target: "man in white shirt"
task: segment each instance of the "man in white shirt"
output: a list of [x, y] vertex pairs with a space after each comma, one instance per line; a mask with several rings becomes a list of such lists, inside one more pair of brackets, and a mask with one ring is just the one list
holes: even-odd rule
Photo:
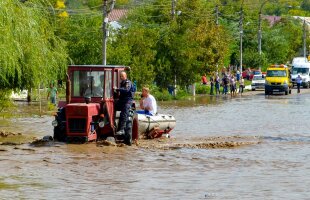
[[142, 111], [137, 111], [137, 113], [142, 114], [152, 115], [156, 115], [157, 111], [157, 104], [155, 99], [154, 96], [149, 93], [149, 88], [145, 87], [143, 87], [142, 90], [142, 97], [140, 101], [140, 109], [141, 107]]

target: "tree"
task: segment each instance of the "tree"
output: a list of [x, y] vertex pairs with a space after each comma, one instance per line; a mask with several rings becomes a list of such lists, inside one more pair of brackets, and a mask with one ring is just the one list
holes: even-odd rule
[[71, 64], [102, 64], [102, 38], [103, 38], [101, 26], [102, 26], [102, 17], [97, 15], [90, 15], [92, 14], [86, 16], [77, 14], [70, 17], [66, 23], [66, 29], [62, 33], [62, 38], [67, 41], [67, 48]]
[[[198, 79], [200, 73], [211, 73], [222, 68], [222, 66], [230, 64], [239, 65], [240, 61], [240, 11], [242, 2], [242, 7], [244, 16], [243, 23], [243, 64], [252, 67], [266, 66], [270, 63], [286, 60], [293, 56], [300, 49], [301, 42], [294, 34], [295, 27], [291, 30], [289, 21], [284, 21], [271, 27], [269, 22], [263, 20], [262, 27], [263, 32], [262, 55], [258, 54], [257, 26], [258, 14], [261, 4], [260, 0], [230, 0], [222, 1], [178, 0], [175, 14], [171, 16], [171, 1], [161, 0], [143, 1], [142, 6], [134, 3], [141, 1], [123, 1], [123, 4], [135, 4], [135, 8], [130, 11], [126, 19], [121, 21], [122, 29], [110, 32], [107, 49], [107, 64], [131, 65], [133, 80], [137, 80], [139, 86], [155, 82], [162, 87], [166, 87], [177, 79], [177, 84], [183, 86], [191, 84]], [[102, 33], [101, 29], [102, 21], [102, 16], [100, 11], [100, 0], [90, 1], [67, 1], [69, 7], [75, 3], [81, 5], [89, 5], [93, 11], [87, 11], [87, 16], [82, 16], [77, 13], [71, 16], [62, 32], [63, 38], [67, 40], [70, 59], [77, 64], [101, 64]], [[279, 0], [278, 4], [268, 2], [264, 7], [264, 14], [279, 14], [288, 13], [289, 8], [283, 4], [284, 0]], [[214, 9], [217, 4], [219, 10], [218, 17], [219, 25], [215, 24], [215, 16]], [[290, 4], [294, 6], [300, 5], [300, 1], [291, 1]], [[284, 49], [279, 52], [274, 49], [280, 46]], [[298, 36], [301, 32], [296, 29]]]
[[138, 86], [149, 85], [153, 83], [154, 79], [154, 66], [153, 64], [155, 60], [156, 52], [154, 47], [156, 43], [157, 34], [154, 30], [150, 29], [146, 29], [142, 27], [138, 25], [133, 25], [127, 29], [122, 30], [118, 35], [115, 41], [110, 40], [108, 51], [108, 63], [113, 64], [121, 64], [126, 65], [131, 67], [131, 80], [137, 80]]
[[[214, 71], [217, 64], [223, 64], [228, 52], [227, 44], [230, 37], [225, 32], [225, 28], [220, 26], [216, 27], [214, 21], [205, 18], [208, 14], [203, 3], [197, 0], [192, 1], [186, 0], [178, 1], [178, 9], [183, 11], [180, 16], [171, 17], [171, 6], [165, 0], [156, 0], [147, 6], [138, 8], [131, 13], [123, 23], [127, 28], [123, 30], [122, 34], [116, 38], [116, 41], [112, 43], [113, 49], [125, 49], [129, 50], [131, 55], [126, 58], [131, 59], [128, 63], [132, 68], [136, 78], [143, 82], [147, 82], [151, 83], [154, 80], [159, 86], [166, 87], [174, 82], [176, 76], [179, 85], [184, 86], [192, 83], [197, 80], [197, 74]], [[122, 54], [114, 54], [114, 60], [121, 60], [116, 58], [122, 56]], [[124, 48], [127, 44], [130, 48]]]
[[67, 55], [65, 48], [65, 43], [54, 34], [55, 27], [50, 19], [51, 16], [45, 4], [38, 0], [36, 1], [22, 3], [22, 2], [15, 0], [2, 0], [0, 3], [0, 21], [2, 22], [2, 26], [0, 30], [0, 64], [1, 68], [0, 73], [0, 89], [25, 89], [37, 88], [39, 84], [46, 83], [50, 80], [55, 80], [65, 72]]
[[310, 11], [310, 0], [303, 0], [301, 4], [301, 8], [307, 11]]
[[267, 56], [268, 64], [284, 64], [288, 61], [292, 60], [292, 58], [296, 56], [297, 53], [302, 46], [302, 23], [292, 19], [288, 18], [284, 18], [273, 27], [269, 28], [265, 35], [265, 39], [263, 42], [263, 51], [268, 53], [265, 55]]

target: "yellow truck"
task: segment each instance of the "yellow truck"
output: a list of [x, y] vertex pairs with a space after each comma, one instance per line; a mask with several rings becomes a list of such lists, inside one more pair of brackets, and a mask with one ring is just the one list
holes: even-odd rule
[[280, 64], [282, 65], [272, 65], [267, 69], [265, 83], [265, 95], [273, 94], [275, 92], [279, 93], [280, 92], [284, 92], [285, 94], [286, 95], [291, 94], [291, 90], [293, 86], [292, 81], [291, 83], [290, 70], [286, 65]]

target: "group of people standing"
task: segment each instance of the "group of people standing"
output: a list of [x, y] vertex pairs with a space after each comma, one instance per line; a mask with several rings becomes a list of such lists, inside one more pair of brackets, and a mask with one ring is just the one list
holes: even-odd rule
[[[228, 94], [228, 90], [230, 90], [230, 92], [231, 96], [235, 96], [237, 93], [237, 87], [239, 87], [239, 88], [238, 92], [242, 95], [245, 86], [244, 84], [244, 80], [242, 76], [239, 75], [241, 74], [237, 72], [237, 75], [231, 74], [222, 73], [222, 75], [221, 79], [217, 72], [215, 74], [210, 76], [210, 95], [214, 95], [214, 89], [216, 95], [222, 94], [226, 95]], [[205, 73], [202, 77], [202, 84], [206, 84], [208, 83], [203, 81], [206, 80], [206, 75]], [[222, 91], [221, 93], [220, 87], [222, 87]]]

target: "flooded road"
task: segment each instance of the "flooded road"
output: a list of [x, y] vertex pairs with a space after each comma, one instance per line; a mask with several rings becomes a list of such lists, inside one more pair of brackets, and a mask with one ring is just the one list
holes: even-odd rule
[[[39, 147], [33, 146], [28, 143], [20, 145], [0, 145], [0, 199], [310, 199], [310, 136], [309, 132], [310, 104], [310, 92], [296, 95], [294, 90], [292, 95], [265, 96], [261, 91], [241, 97], [230, 98], [230, 96], [209, 97], [205, 96], [182, 101], [170, 102], [159, 102], [159, 112], [173, 114], [177, 120], [176, 128], [172, 131], [170, 139], [140, 141], [138, 145], [120, 147], [99, 145], [94, 143], [86, 144], [73, 144], [53, 143]], [[5, 130], [22, 133], [23, 137], [37, 137], [41, 138], [45, 135], [52, 135], [51, 117], [45, 116], [10, 120], [0, 120], [0, 130]], [[246, 145], [226, 146], [213, 146], [208, 144], [219, 140], [240, 142]]]

